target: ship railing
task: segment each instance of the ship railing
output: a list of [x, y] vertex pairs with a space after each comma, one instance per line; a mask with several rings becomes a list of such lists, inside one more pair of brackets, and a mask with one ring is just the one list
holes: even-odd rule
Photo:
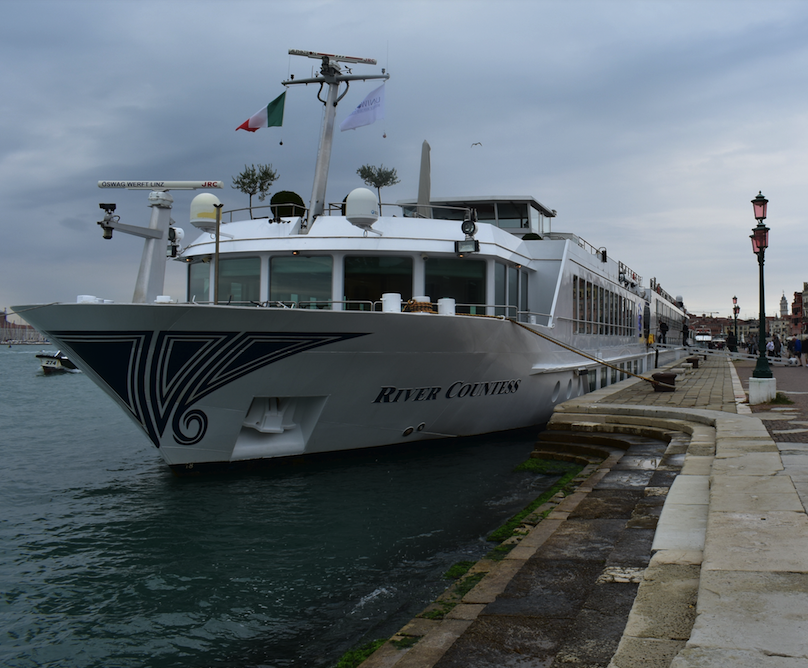
[[594, 255], [602, 258], [602, 249], [597, 248], [587, 241], [574, 233], [551, 232], [544, 235], [547, 238], [553, 240], [568, 240], [573, 241], [580, 247]]
[[[379, 312], [383, 310], [383, 302], [371, 300], [311, 300], [268, 300], [263, 302], [238, 300], [224, 300], [219, 303], [220, 306], [251, 306], [267, 308], [288, 309], [365, 311], [370, 312]], [[538, 312], [518, 310], [516, 306], [497, 304], [465, 303], [455, 303], [455, 314], [463, 315], [499, 316], [514, 319], [523, 323], [550, 326], [552, 322], [552, 315]], [[192, 303], [200, 305], [212, 304], [212, 301], [201, 301], [194, 299]], [[437, 302], [431, 302], [430, 306], [433, 312], [438, 312], [438, 306]], [[407, 302], [402, 299], [402, 311], [406, 310]]]
[[552, 327], [553, 316], [550, 314], [528, 311], [518, 311], [517, 316], [517, 321], [527, 324], [536, 325], [540, 325], [548, 327]]
[[[607, 257], [607, 252], [605, 248], [597, 248], [584, 239], [572, 233], [566, 233], [552, 232], [544, 235], [546, 238], [556, 240], [569, 240], [574, 241], [577, 245], [605, 262], [605, 257]], [[638, 274], [622, 262], [618, 262], [619, 276], [621, 282], [627, 286], [638, 286], [642, 284], [642, 276]]]
[[[257, 219], [255, 220], [267, 219], [271, 222], [279, 222], [282, 217], [300, 217], [304, 218], [307, 216], [308, 208], [294, 203], [279, 203], [275, 204], [238, 208], [222, 212], [222, 223], [232, 223], [234, 218], [234, 214], [248, 212], [250, 219]], [[259, 211], [268, 215], [255, 216], [254, 211]], [[242, 218], [237, 218], [237, 220], [242, 220]]]

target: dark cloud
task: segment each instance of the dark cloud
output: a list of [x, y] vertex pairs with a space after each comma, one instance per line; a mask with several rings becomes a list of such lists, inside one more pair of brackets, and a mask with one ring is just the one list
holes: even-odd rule
[[[433, 195], [530, 194], [560, 213], [555, 228], [575, 232], [647, 277], [655, 276], [695, 311], [730, 311], [733, 293], [750, 315], [756, 310], [757, 273], [747, 236], [754, 222], [749, 201], [761, 189], [770, 199], [771, 247], [767, 256], [768, 311], [774, 312], [780, 294], [803, 287], [802, 213], [807, 142], [805, 126], [808, 84], [808, 6], [801, 2], [760, 2], [636, 1], [395, 1], [203, 2], [6, 0], [0, 35], [4, 112], [0, 119], [0, 169], [5, 205], [0, 227], [4, 240], [4, 261], [0, 265], [0, 306], [23, 302], [65, 300], [101, 291], [110, 299], [129, 300], [140, 253], [139, 241], [129, 238], [100, 239], [98, 202], [111, 196], [95, 187], [100, 179], [220, 179], [227, 185], [220, 195], [227, 209], [246, 205], [245, 197], [228, 186], [245, 164], [270, 162], [281, 176], [276, 185], [309, 199], [322, 109], [313, 86], [289, 89], [284, 127], [247, 134], [234, 128], [283, 90], [280, 82], [292, 73], [307, 77], [317, 62], [288, 56], [289, 47], [373, 57], [392, 74], [387, 87], [387, 118], [373, 126], [335, 135], [327, 199], [337, 201], [359, 184], [356, 169], [365, 162], [396, 167], [402, 183], [384, 192], [386, 202], [416, 196], [421, 141], [432, 144]], [[124, 222], [146, 224], [149, 214], [144, 193], [120, 191], [114, 193]], [[340, 119], [371, 89], [356, 82], [341, 105]], [[193, 193], [175, 193], [174, 219], [183, 224]], [[167, 290], [182, 294], [182, 267], [170, 265]]]

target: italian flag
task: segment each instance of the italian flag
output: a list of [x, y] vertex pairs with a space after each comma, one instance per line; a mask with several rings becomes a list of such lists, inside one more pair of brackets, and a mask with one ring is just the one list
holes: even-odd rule
[[282, 126], [285, 98], [285, 91], [265, 107], [253, 115], [246, 121], [236, 128], [236, 130], [245, 130], [249, 132], [254, 132], [260, 128], [276, 126]]

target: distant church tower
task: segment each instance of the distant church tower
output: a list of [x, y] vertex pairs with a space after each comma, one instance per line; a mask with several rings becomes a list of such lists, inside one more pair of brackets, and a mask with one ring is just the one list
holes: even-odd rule
[[784, 293], [783, 294], [780, 301], [780, 315], [781, 319], [785, 319], [788, 317], [789, 313], [788, 303]]

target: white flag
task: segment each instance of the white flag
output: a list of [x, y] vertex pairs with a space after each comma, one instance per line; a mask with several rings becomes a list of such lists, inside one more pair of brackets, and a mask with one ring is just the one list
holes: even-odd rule
[[351, 113], [340, 125], [340, 130], [343, 131], [374, 123], [378, 119], [384, 119], [384, 83], [382, 85], [370, 93]]

